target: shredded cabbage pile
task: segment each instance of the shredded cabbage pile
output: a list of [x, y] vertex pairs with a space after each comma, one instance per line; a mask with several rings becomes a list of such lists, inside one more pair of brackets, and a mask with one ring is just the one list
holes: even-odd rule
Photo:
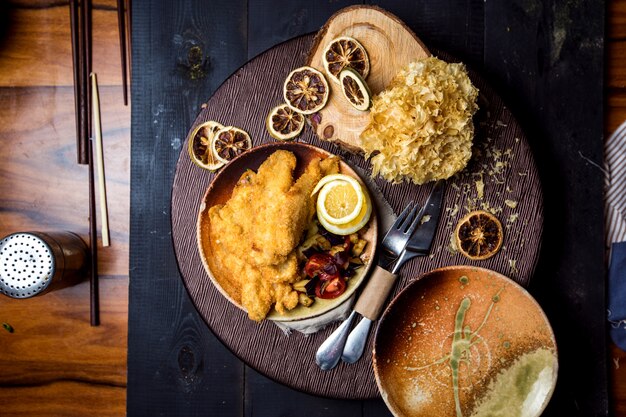
[[409, 180], [416, 184], [423, 184], [430, 181], [448, 178], [464, 168], [470, 159], [474, 128], [471, 116], [478, 110], [477, 102], [478, 91], [471, 82], [462, 63], [448, 63], [433, 57], [411, 63], [398, 73], [386, 90], [374, 97], [370, 115], [370, 122], [360, 136], [363, 148], [373, 167], [373, 176], [379, 175], [394, 184]]

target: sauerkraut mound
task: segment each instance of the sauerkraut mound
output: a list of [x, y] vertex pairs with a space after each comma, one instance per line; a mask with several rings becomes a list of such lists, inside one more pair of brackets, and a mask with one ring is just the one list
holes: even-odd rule
[[448, 178], [465, 167], [470, 159], [474, 129], [472, 117], [478, 108], [476, 103], [478, 91], [471, 83], [464, 65], [459, 63], [447, 63], [434, 57], [430, 57], [410, 64], [399, 72], [386, 89], [373, 98], [369, 124], [360, 136], [363, 148], [373, 167], [373, 176], [379, 175], [388, 181], [398, 183], [409, 180], [416, 184], [423, 184], [430, 181]]

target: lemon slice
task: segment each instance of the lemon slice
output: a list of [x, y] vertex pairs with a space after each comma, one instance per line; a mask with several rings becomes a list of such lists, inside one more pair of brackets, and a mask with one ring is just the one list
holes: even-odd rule
[[188, 152], [192, 161], [199, 166], [210, 171], [215, 171], [224, 165], [224, 162], [217, 159], [212, 149], [212, 143], [215, 138], [215, 134], [225, 127], [216, 121], [207, 121], [196, 128], [189, 139], [188, 146]]
[[358, 181], [354, 178], [348, 175], [344, 174], [333, 174], [324, 176], [317, 184], [311, 194], [311, 197], [318, 192], [322, 187], [331, 182], [335, 180], [341, 180], [349, 182], [355, 186], [361, 187]]
[[298, 136], [302, 131], [305, 124], [305, 119], [303, 115], [293, 110], [292, 108], [285, 104], [278, 105], [271, 110], [266, 119], [266, 127], [270, 135], [274, 138], [281, 141], [290, 140]]
[[339, 83], [339, 75], [342, 70], [346, 68], [351, 68], [358, 72], [365, 79], [370, 71], [370, 64], [368, 55], [365, 49], [356, 39], [346, 36], [342, 36], [332, 40], [326, 47], [323, 54], [323, 63], [325, 71], [334, 82]]
[[283, 94], [286, 104], [298, 113], [305, 114], [312, 114], [317, 112], [325, 106], [330, 93], [328, 83], [322, 73], [311, 67], [305, 66], [293, 70], [288, 76], [284, 83], [283, 90]]
[[365, 226], [370, 219], [372, 212], [372, 204], [368, 193], [364, 189], [363, 193], [364, 197], [364, 202], [358, 215], [355, 219], [348, 223], [340, 225], [338, 225], [328, 222], [325, 218], [321, 216], [319, 210], [317, 216], [320, 223], [326, 230], [334, 234], [343, 236], [352, 234], [357, 232]]
[[358, 72], [349, 67], [342, 70], [339, 77], [342, 92], [347, 101], [356, 109], [360, 111], [368, 110], [371, 104], [371, 93], [367, 84]]
[[237, 156], [248, 150], [252, 147], [251, 139], [248, 133], [241, 129], [233, 126], [227, 126], [217, 131], [211, 143], [211, 149], [217, 160], [225, 164], [229, 162]]
[[336, 225], [340, 225], [348, 223], [357, 218], [363, 205], [363, 193], [359, 184], [355, 180], [354, 182], [342, 180], [333, 180], [324, 186], [320, 191], [317, 201], [317, 209], [319, 216], [323, 217], [329, 222]]

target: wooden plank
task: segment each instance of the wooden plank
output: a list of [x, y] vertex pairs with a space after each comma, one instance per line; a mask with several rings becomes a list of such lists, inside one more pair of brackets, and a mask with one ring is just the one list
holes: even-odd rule
[[363, 412], [363, 417], [391, 417], [392, 415], [388, 408], [382, 400], [368, 400], [362, 402]]
[[242, 412], [243, 366], [212, 335], [197, 314], [180, 279], [171, 245], [169, 212], [171, 184], [174, 164], [181, 150], [182, 141], [203, 100], [207, 99], [215, 88], [246, 59], [246, 1], [220, 1], [211, 4], [210, 13], [206, 11], [206, 3], [199, 1], [184, 4], [164, 1], [160, 2], [138, 2], [133, 9], [133, 43], [132, 128], [130, 268], [131, 273], [129, 319], [128, 415], [205, 415], [240, 416]]
[[340, 0], [325, 2], [313, 2], [300, 0], [285, 2], [279, 2], [270, 0], [250, 1], [248, 15], [248, 60], [273, 46], [292, 38], [311, 32], [316, 32], [333, 13], [345, 7], [360, 2], [352, 0]]
[[[21, 417], [29, 417], [35, 415], [39, 417], [82, 417], [86, 416], [117, 417], [124, 415], [125, 409], [125, 388], [121, 386], [94, 384], [86, 385], [82, 382], [67, 380], [63, 380], [35, 386], [22, 386], [16, 387], [6, 392], [4, 386], [0, 391], [0, 398], [3, 402], [2, 411], [2, 416]], [[21, 401], [11, 401], [10, 395], [17, 397]]]
[[[129, 109], [122, 104], [121, 92], [120, 85], [119, 71], [98, 60], [95, 69], [111, 68], [101, 89], [106, 164], [109, 169], [108, 176], [111, 227], [113, 246], [101, 251], [99, 259], [102, 325], [96, 328], [89, 326], [89, 286], [87, 280], [75, 286], [25, 300], [15, 300], [0, 296], [0, 320], [13, 325], [14, 333], [1, 332], [2, 354], [0, 358], [0, 399], [3, 415], [120, 415], [125, 407], [128, 280], [128, 259]], [[27, 230], [71, 230], [87, 238], [87, 170], [75, 164], [74, 105], [69, 48], [69, 11], [66, 3], [51, 4], [43, 1], [16, 1], [0, 5], [2, 44], [0, 56], [0, 139], [4, 145], [0, 154], [0, 208], [0, 236]], [[115, 43], [109, 45], [105, 29], [109, 14], [114, 18], [115, 12], [107, 9], [110, 0], [106, 0], [99, 5], [94, 17], [99, 27], [94, 45], [104, 59]]]
[[[46, 230], [65, 229], [77, 233], [87, 240], [88, 228], [88, 199], [87, 168], [74, 163], [76, 151], [74, 120], [74, 104], [73, 87], [0, 88], [0, 104], [4, 110], [0, 115], [0, 140], [10, 144], [0, 155], [0, 172], [4, 180], [0, 182], [0, 203], [7, 214], [0, 219], [0, 227], [6, 233], [42, 228]], [[113, 199], [110, 203], [110, 218], [113, 247], [101, 251], [99, 259], [101, 268], [105, 265], [109, 274], [127, 275], [128, 261], [128, 222], [129, 198], [127, 190], [129, 182], [129, 110], [123, 106], [119, 88], [103, 86], [101, 90], [103, 133], [109, 197]]]
[[541, 172], [546, 200], [546, 219], [542, 258], [531, 290], [545, 310], [555, 330], [560, 358], [559, 383], [546, 415], [598, 416], [607, 414], [604, 277], [602, 170], [598, 166], [603, 160], [602, 131], [602, 96], [604, 9], [602, 1], [590, 1], [576, 6], [563, 2], [520, 1], [515, 3], [489, 2], [485, 3], [485, 68], [494, 81], [499, 81], [499, 89], [507, 95], [513, 112], [525, 122]]
[[[613, 89], [626, 90], [626, 62], [623, 60], [607, 60], [607, 74], [608, 78], [607, 87]], [[612, 56], [626, 56], [626, 38], [621, 39], [617, 38], [607, 44], [608, 54]]]
[[[73, 85], [69, 10], [67, 2], [52, 2], [41, 0], [24, 0], [13, 2], [3, 2], [7, 10], [0, 10], [0, 24], [4, 18], [7, 23], [1, 26], [2, 39], [10, 39], [10, 42], [3, 42], [0, 51], [0, 86], [28, 86]], [[99, 85], [103, 86], [121, 83], [119, 43], [117, 28], [116, 0], [103, 0], [94, 3], [93, 14], [93, 68], [98, 74]]]
[[[0, 388], [0, 401], [3, 415], [54, 415], [62, 412], [66, 415], [84, 415], [85, 400], [90, 401], [94, 413], [109, 415], [125, 407], [128, 280], [128, 244], [129, 124], [129, 110], [123, 106], [118, 87], [102, 87], [101, 92], [106, 164], [109, 169], [108, 176], [112, 246], [101, 250], [99, 260], [102, 325], [94, 328], [89, 325], [89, 284], [86, 280], [78, 285], [28, 299], [11, 299], [0, 295], [0, 321], [10, 323], [15, 333], [0, 332]], [[46, 231], [69, 230], [87, 238], [87, 169], [75, 163], [73, 87], [19, 87], [15, 88], [0, 88], [0, 140], [4, 145], [0, 157], [0, 208], [0, 238], [15, 232], [34, 230]], [[32, 398], [38, 398], [34, 406]]]
[[369, 0], [368, 3], [377, 5], [400, 17], [430, 49], [439, 49], [448, 53], [469, 65], [481, 65], [483, 54], [484, 0], [458, 0], [442, 2], [422, 1], [385, 0]]
[[301, 414], [318, 417], [334, 417], [357, 416], [362, 415], [362, 401], [355, 401], [331, 399], [314, 396], [296, 391], [286, 386], [274, 382], [250, 368], [246, 366], [245, 412], [244, 417], [273, 417], [281, 415], [293, 416]]

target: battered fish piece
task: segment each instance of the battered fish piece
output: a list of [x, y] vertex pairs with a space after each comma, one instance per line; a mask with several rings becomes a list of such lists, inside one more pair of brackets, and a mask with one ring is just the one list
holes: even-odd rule
[[311, 194], [316, 184], [322, 177], [339, 171], [339, 160], [335, 157], [313, 159], [299, 178], [294, 182], [293, 174], [297, 162], [294, 154], [280, 149], [272, 154], [259, 168], [257, 174], [249, 170], [241, 176], [228, 203], [209, 208], [210, 238], [214, 245], [215, 264], [221, 277], [226, 277], [229, 294], [247, 310], [250, 318], [259, 322], [265, 318], [273, 306], [281, 314], [298, 306], [298, 294], [291, 285], [302, 278], [295, 251], [314, 215], [314, 205]]

